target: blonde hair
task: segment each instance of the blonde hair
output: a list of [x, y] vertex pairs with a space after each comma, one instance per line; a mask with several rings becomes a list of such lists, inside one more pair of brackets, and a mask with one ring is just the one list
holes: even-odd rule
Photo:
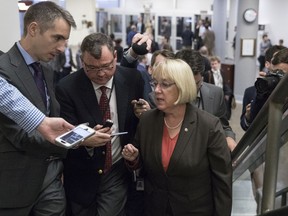
[[162, 80], [174, 82], [177, 88], [178, 88], [179, 94], [178, 98], [175, 102], [174, 105], [192, 102], [197, 96], [197, 89], [194, 77], [192, 71], [190, 67], [187, 63], [182, 60], [178, 59], [167, 59], [155, 65], [155, 68], [152, 74], [152, 78], [158, 80]]

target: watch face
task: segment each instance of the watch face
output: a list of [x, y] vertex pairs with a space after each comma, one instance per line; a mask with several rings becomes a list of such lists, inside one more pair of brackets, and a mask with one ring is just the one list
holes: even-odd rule
[[244, 15], [243, 13], [244, 19], [245, 21], [250, 23], [255, 21], [257, 16], [257, 12], [253, 9], [247, 9], [246, 11], [245, 9]]

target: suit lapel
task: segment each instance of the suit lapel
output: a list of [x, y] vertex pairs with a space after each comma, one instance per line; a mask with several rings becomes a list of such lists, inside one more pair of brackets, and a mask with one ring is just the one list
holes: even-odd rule
[[26, 92], [24, 93], [29, 99], [29, 100], [43, 112], [46, 113], [46, 109], [38, 89], [33, 78], [33, 76], [26, 63], [17, 47], [17, 45], [13, 45], [15, 46], [9, 51], [9, 56], [11, 60], [11, 64], [15, 67], [15, 74], [18, 78], [18, 79], [22, 86], [19, 86], [20, 90]]
[[130, 106], [130, 101], [128, 101], [129, 93], [129, 87], [122, 73], [118, 72], [119, 70], [123, 70], [119, 67], [117, 67], [114, 77], [114, 82], [116, 94], [117, 105], [118, 119], [119, 129], [120, 131], [124, 131], [126, 117], [126, 113], [128, 109], [128, 106]]

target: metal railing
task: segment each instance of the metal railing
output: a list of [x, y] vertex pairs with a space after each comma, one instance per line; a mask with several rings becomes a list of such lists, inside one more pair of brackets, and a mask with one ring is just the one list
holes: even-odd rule
[[[244, 172], [248, 170], [252, 172], [261, 164], [265, 161], [265, 166], [261, 214], [269, 215], [274, 211], [276, 191], [279, 151], [280, 147], [288, 141], [288, 116], [283, 111], [287, 104], [288, 92], [288, 75], [285, 75], [276, 87], [260, 111], [257, 116], [232, 153], [233, 173], [233, 181], [240, 177]], [[288, 208], [285, 208], [286, 215], [288, 215]]]

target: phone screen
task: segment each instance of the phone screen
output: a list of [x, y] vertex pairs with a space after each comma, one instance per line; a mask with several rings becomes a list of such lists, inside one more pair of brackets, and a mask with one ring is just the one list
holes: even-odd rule
[[76, 128], [74, 130], [60, 138], [66, 142], [70, 144], [72, 144], [90, 135], [91, 133], [88, 131], [80, 127]]

